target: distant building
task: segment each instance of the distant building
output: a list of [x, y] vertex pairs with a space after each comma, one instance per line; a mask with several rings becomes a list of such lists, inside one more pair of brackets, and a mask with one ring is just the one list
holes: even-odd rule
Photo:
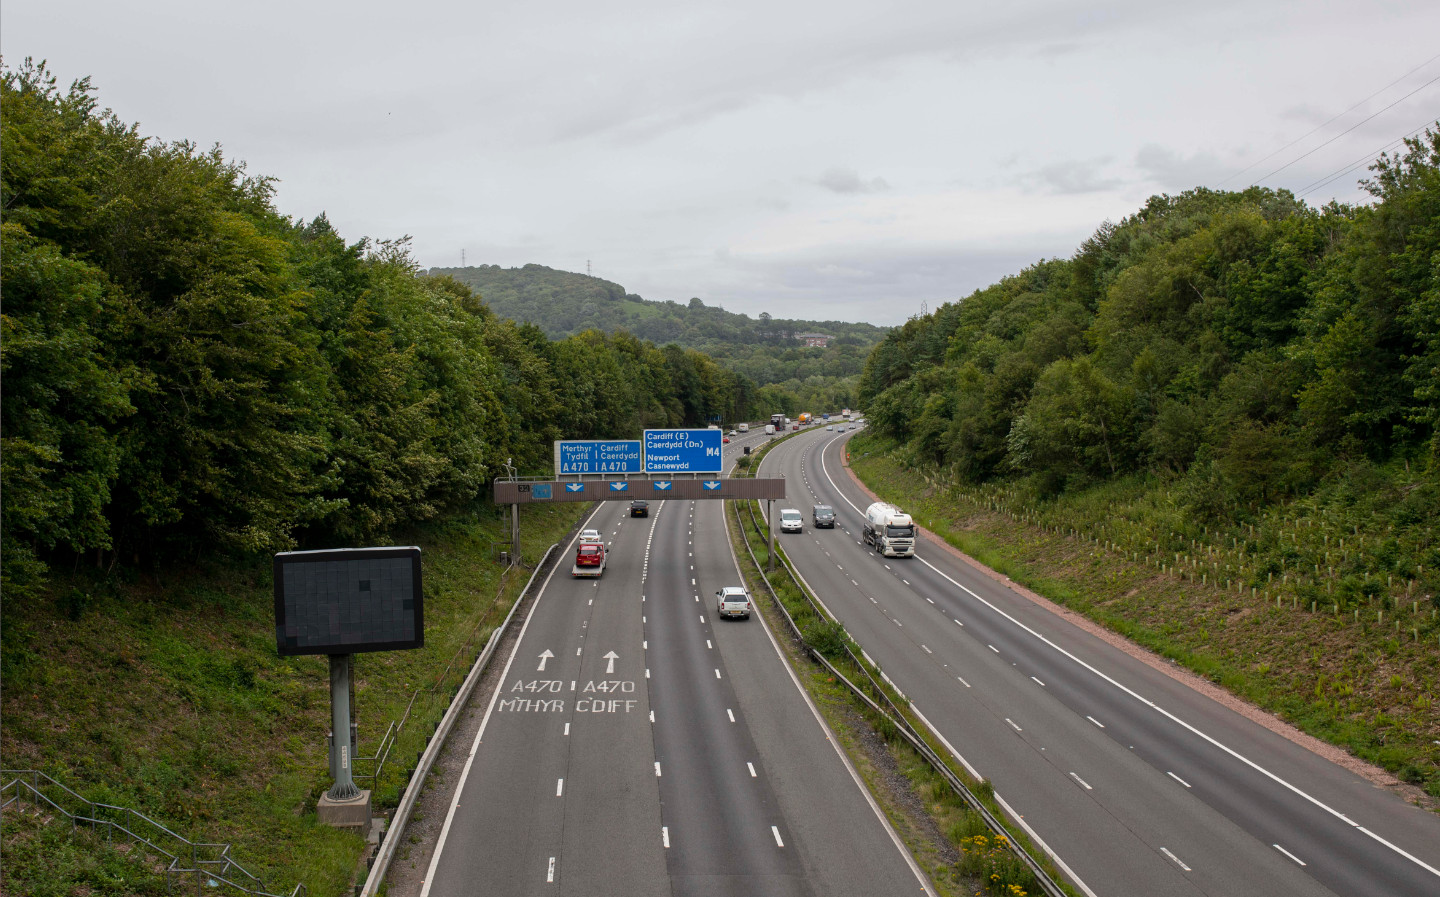
[[807, 347], [816, 347], [823, 348], [827, 347], [828, 341], [834, 337], [829, 335], [814, 333], [795, 334], [796, 339], [804, 342]]

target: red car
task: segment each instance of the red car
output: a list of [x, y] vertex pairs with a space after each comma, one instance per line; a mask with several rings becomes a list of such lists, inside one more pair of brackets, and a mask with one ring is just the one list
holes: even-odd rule
[[727, 436], [723, 437], [722, 438], [722, 443], [726, 444], [730, 443], [730, 438]]

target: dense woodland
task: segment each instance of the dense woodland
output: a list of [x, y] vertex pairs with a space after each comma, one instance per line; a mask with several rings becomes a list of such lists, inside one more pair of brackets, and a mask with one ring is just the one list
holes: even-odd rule
[[289, 220], [272, 206], [272, 184], [212, 149], [156, 142], [98, 107], [88, 81], [61, 90], [41, 65], [4, 71], [0, 198], [3, 202], [3, 524], [5, 584], [13, 597], [39, 585], [49, 564], [144, 564], [213, 551], [253, 552], [354, 543], [482, 501], [508, 458], [524, 474], [549, 470], [553, 438], [636, 437], [643, 426], [699, 425], [761, 416], [795, 403], [776, 386], [764, 390], [698, 352], [589, 329], [555, 342], [536, 325], [515, 323], [493, 312], [464, 283], [419, 271], [403, 241], [345, 240], [324, 218]]
[[[861, 404], [878, 432], [899, 443], [908, 456], [962, 482], [1020, 490], [1036, 501], [1064, 501], [1118, 482], [1171, 494], [1195, 530], [1255, 522], [1271, 510], [1303, 500], [1313, 513], [1347, 516], [1346, 530], [1369, 535], [1380, 547], [1340, 583], [1353, 599], [1374, 593], [1377, 580], [1413, 580], [1426, 595], [1437, 595], [1440, 549], [1433, 532], [1440, 496], [1440, 130], [1409, 142], [1405, 153], [1380, 158], [1366, 184], [1374, 203], [1309, 208], [1286, 192], [1255, 188], [1238, 193], [1201, 190], [1154, 198], [1134, 216], [1102, 227], [1070, 259], [1046, 261], [892, 331], [870, 356], [859, 387]], [[1274, 533], [1275, 579], [1293, 553], [1293, 525]], [[1334, 539], [1315, 568], [1323, 575]]]
[[[551, 338], [561, 339], [587, 329], [622, 330], [661, 345], [671, 343], [706, 353], [727, 368], [744, 375], [760, 387], [779, 386], [793, 401], [781, 398], [787, 412], [840, 407], [852, 401], [855, 384], [870, 350], [887, 331], [871, 324], [777, 318], [763, 313], [757, 320], [691, 298], [687, 304], [647, 300], [625, 291], [624, 286], [598, 278], [532, 264], [510, 269], [489, 265], [461, 268], [432, 268], [430, 274], [449, 275], [475, 289], [499, 316], [539, 325]], [[820, 333], [834, 337], [825, 348], [807, 348], [795, 336], [806, 333]]]

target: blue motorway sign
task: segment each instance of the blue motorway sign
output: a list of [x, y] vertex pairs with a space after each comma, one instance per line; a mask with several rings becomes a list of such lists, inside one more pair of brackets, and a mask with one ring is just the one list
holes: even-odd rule
[[639, 473], [644, 470], [641, 442], [637, 440], [611, 440], [563, 441], [554, 442], [556, 475]]
[[718, 429], [688, 429], [670, 430], [648, 429], [644, 431], [645, 455], [645, 468], [648, 473], [720, 473], [722, 469], [722, 431]]
[[531, 493], [533, 498], [548, 500], [552, 498], [552, 484], [546, 483], [536, 483], [531, 485]]
[[672, 481], [652, 481], [653, 489], [656, 491], [672, 491]]
[[720, 489], [722, 484], [718, 479], [714, 481], [706, 481], [702, 482], [702, 489], [709, 491], [715, 491]]
[[628, 491], [629, 483], [624, 481], [609, 482], [610, 491], [615, 492], [621, 492]]
[[584, 483], [566, 483], [565, 486], [566, 492], [571, 493], [579, 493], [584, 492], [585, 488]]

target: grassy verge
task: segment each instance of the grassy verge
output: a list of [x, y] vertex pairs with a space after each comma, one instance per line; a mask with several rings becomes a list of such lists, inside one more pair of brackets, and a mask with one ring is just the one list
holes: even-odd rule
[[[110, 578], [78, 574], [56, 579], [45, 601], [6, 607], [3, 630], [4, 728], [0, 744], [6, 768], [38, 768], [92, 800], [133, 807], [192, 840], [227, 843], [242, 866], [288, 892], [298, 880], [315, 897], [348, 893], [365, 843], [361, 837], [317, 824], [315, 803], [328, 784], [325, 736], [330, 718], [326, 658], [276, 655], [269, 558], [242, 565], [167, 571], [158, 577], [120, 571]], [[475, 657], [525, 585], [529, 570], [501, 568], [492, 548], [509, 533], [499, 512], [485, 508], [478, 516], [422, 527], [395, 540], [424, 549], [426, 592], [426, 646], [420, 650], [356, 655], [354, 671], [360, 739], [356, 773], [374, 771], [365, 761], [390, 723], [409, 714], [371, 798], [379, 809], [394, 807], [415, 761]], [[84, 872], [75, 863], [52, 863], [42, 846], [57, 835], [5, 814], [5, 891], [15, 893], [144, 893], [155, 886], [154, 874], [108, 891], [93, 882], [105, 872]], [[527, 505], [522, 530], [525, 558], [536, 561], [588, 508], [584, 504]]]
[[[1187, 522], [1161, 482], [1141, 481], [1107, 484], [1080, 494], [1042, 501], [1015, 485], [974, 488], [920, 466], [891, 444], [864, 433], [851, 442], [852, 469], [874, 492], [910, 511], [922, 525], [987, 566], [1216, 682], [1316, 737], [1346, 749], [1412, 785], [1410, 798], [1433, 809], [1440, 794], [1440, 716], [1434, 704], [1440, 680], [1440, 622], [1423, 580], [1413, 584], [1360, 571], [1401, 542], [1367, 535], [1362, 526], [1318, 504], [1310, 516], [1302, 506], [1275, 509], [1268, 516], [1218, 527]], [[1422, 529], [1415, 548], [1400, 545], [1425, 560], [1429, 547]]]
[[[986, 894], [1016, 896], [1039, 893], [1033, 874], [1010, 852], [1005, 839], [1014, 838], [1045, 863], [1045, 859], [1021, 833], [996, 834], [917, 750], [901, 737], [893, 720], [875, 712], [789, 638], [782, 638], [788, 659], [893, 825], [941, 894]], [[800, 586], [781, 569], [769, 579], [776, 596], [764, 587], [760, 568], [769, 563], [766, 539], [752, 526], [751, 506], [741, 505], [738, 520], [734, 509], [727, 509], [727, 519], [744, 575], [759, 609], [778, 634], [792, 635], [781, 609], [794, 619], [807, 644], [821, 651], [852, 683], [878, 677], [879, 670], [865, 663], [863, 671], [844, 650], [848, 640], [840, 624], [822, 617], [805, 598]], [[1003, 818], [987, 782], [974, 782], [963, 769], [949, 764], [949, 770], [963, 781], [997, 818]], [[886, 770], [898, 771], [908, 795], [901, 793], [886, 780]], [[924, 736], [936, 755], [950, 763], [941, 746], [932, 743]], [[890, 688], [879, 685], [896, 704], [904, 704]], [[783, 562], [783, 552], [777, 547], [777, 565]], [[923, 732], [917, 721], [909, 720], [912, 728]]]

